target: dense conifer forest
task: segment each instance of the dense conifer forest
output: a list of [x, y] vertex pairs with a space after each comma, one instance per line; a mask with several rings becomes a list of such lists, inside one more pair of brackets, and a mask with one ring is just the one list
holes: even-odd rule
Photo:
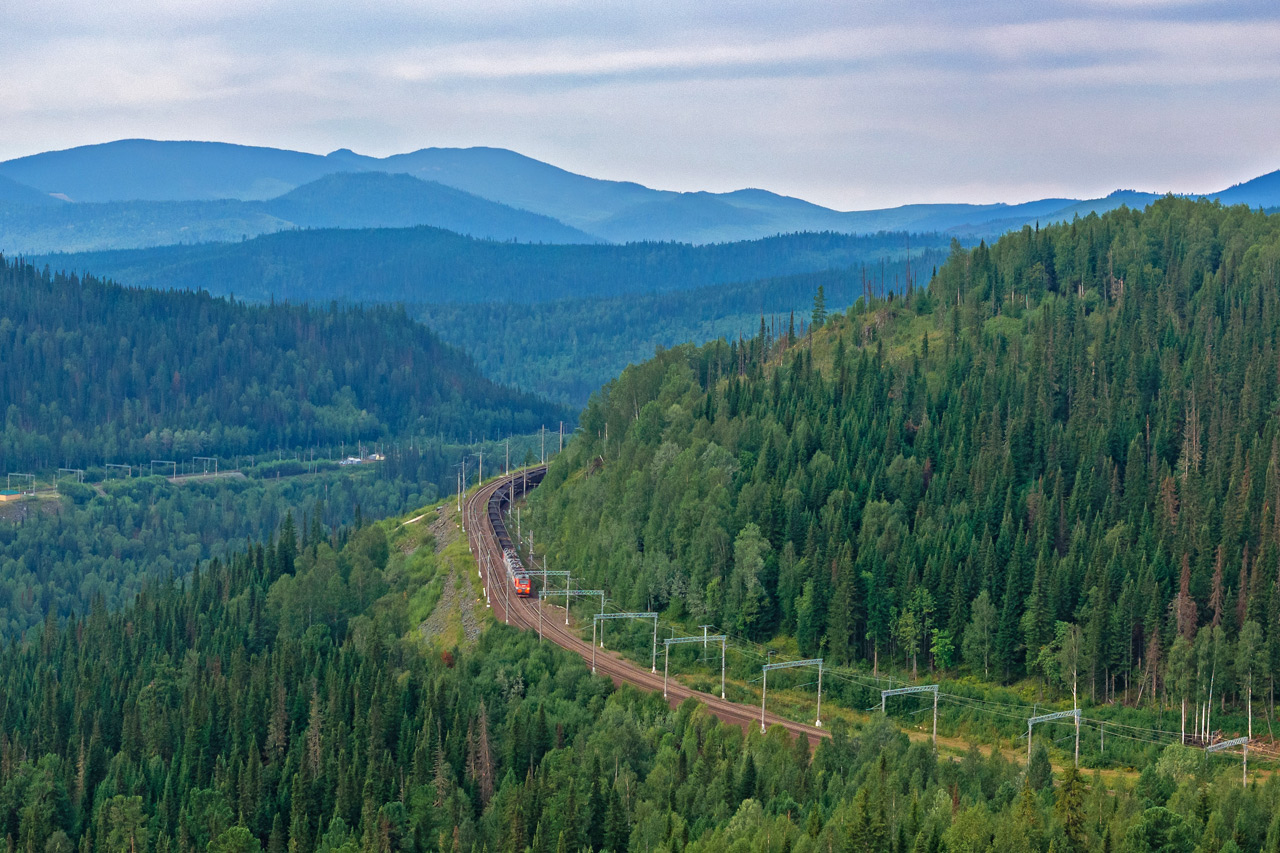
[[185, 576], [198, 563], [242, 549], [245, 542], [268, 536], [289, 517], [341, 525], [362, 517], [383, 517], [435, 498], [438, 489], [429, 482], [412, 478], [380, 466], [355, 475], [344, 472], [305, 477], [231, 479], [176, 485], [159, 476], [106, 481], [95, 487], [62, 481], [60, 496], [28, 500], [0, 507], [0, 638], [18, 637], [36, 630], [50, 614], [59, 619], [88, 612], [95, 599], [112, 612], [128, 604], [145, 585], [160, 579]]
[[619, 245], [559, 245], [481, 240], [426, 226], [400, 229], [324, 229], [285, 231], [241, 242], [169, 246], [151, 249], [44, 256], [41, 261], [60, 269], [85, 270], [135, 286], [200, 290], [254, 301], [285, 300], [292, 302], [401, 302], [410, 303], [516, 301], [521, 303], [690, 289], [710, 285], [842, 268], [901, 257], [908, 249], [945, 248], [947, 239], [938, 235], [805, 233], [780, 235], [758, 240], [706, 245], [648, 242]]
[[1233, 768], [1219, 768], [1176, 746], [1132, 783], [1115, 787], [1067, 768], [1055, 781], [1041, 750], [1027, 772], [997, 751], [986, 757], [974, 748], [959, 762], [941, 760], [927, 743], [911, 744], [884, 719], [853, 731], [839, 722], [816, 748], [776, 727], [765, 736], [719, 724], [692, 701], [672, 710], [657, 696], [615, 689], [574, 656], [498, 625], [464, 648], [441, 649], [420, 638], [411, 602], [446, 566], [426, 538], [410, 549], [392, 525], [284, 526], [276, 539], [203, 566], [183, 582], [155, 584], [119, 613], [101, 606], [61, 627], [52, 619], [28, 642], [0, 645], [0, 828], [7, 851], [139, 853], [455, 853], [683, 852], [907, 853], [911, 851], [1155, 851], [1221, 853], [1280, 848], [1280, 783], [1241, 787]]
[[751, 341], [679, 347], [627, 371], [596, 396], [581, 417], [581, 440], [556, 462], [532, 500], [547, 558], [589, 587], [604, 586], [623, 609], [655, 609], [752, 639], [792, 637], [803, 656], [918, 675], [931, 670], [1008, 682], [1029, 678], [1068, 700], [1170, 709], [1175, 731], [1208, 735], [1225, 708], [1249, 715], [1254, 733], [1271, 725], [1280, 648], [1280, 222], [1259, 212], [1166, 198], [1144, 212], [1123, 209], [1050, 228], [1025, 229], [967, 251], [957, 246], [927, 288], [830, 316], [816, 300], [812, 338], [765, 332]]
[[[19, 261], [0, 259], [0, 403], [5, 415], [0, 442], [0, 471], [28, 471], [208, 455], [225, 459], [266, 452], [323, 448], [335, 457], [341, 444], [418, 437], [418, 443], [470, 441], [532, 431], [568, 418], [561, 408], [485, 380], [470, 360], [398, 309], [379, 307], [314, 308], [281, 304], [252, 306], [198, 292], [171, 292], [124, 288], [96, 278], [51, 273]], [[452, 481], [444, 464], [430, 479]]]
[[421, 319], [446, 341], [470, 353], [487, 377], [581, 408], [595, 391], [630, 365], [649, 359], [657, 348], [754, 334], [762, 320], [774, 326], [803, 328], [810, 320], [805, 307], [818, 287], [823, 287], [828, 306], [843, 309], [865, 294], [905, 290], [910, 280], [925, 281], [947, 255], [939, 249], [929, 249], [904, 259], [784, 277], [706, 286], [694, 289], [608, 297], [594, 297], [529, 304], [510, 302], [432, 304], [421, 308]]

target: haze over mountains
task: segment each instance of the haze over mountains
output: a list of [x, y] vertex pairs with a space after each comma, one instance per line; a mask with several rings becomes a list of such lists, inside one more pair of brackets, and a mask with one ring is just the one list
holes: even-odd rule
[[[672, 243], [585, 245], [518, 244], [480, 240], [429, 227], [392, 229], [316, 229], [272, 234], [236, 243], [34, 256], [39, 265], [104, 276], [133, 287], [205, 291], [251, 301], [326, 302], [333, 300], [354, 303], [396, 302], [413, 303], [506, 301], [527, 304], [564, 299], [598, 299], [630, 294], [658, 293], [837, 269], [881, 271], [881, 266], [906, 256], [906, 234], [859, 236], [823, 233], [790, 234], [752, 241], [696, 246]], [[915, 259], [931, 248], [936, 255], [946, 248], [947, 238], [922, 234], [910, 248]], [[891, 281], [881, 281], [881, 287], [895, 289]]]
[[[989, 237], [1031, 222], [1044, 224], [1125, 206], [1142, 207], [1159, 196], [1150, 192], [1118, 191], [1100, 199], [1049, 198], [1017, 204], [918, 204], [878, 210], [842, 212], [756, 188], [724, 193], [659, 191], [635, 183], [604, 180], [578, 175], [508, 150], [492, 148], [429, 148], [379, 159], [343, 149], [324, 155], [222, 143], [124, 140], [28, 156], [0, 163], [0, 249], [9, 252], [77, 251], [231, 240], [299, 227], [400, 227], [430, 225], [477, 237], [547, 243], [666, 241], [704, 243], [747, 240], [796, 231], [871, 233], [882, 231], [945, 232], [964, 237]], [[1208, 195], [1225, 203], [1268, 208], [1280, 205], [1280, 171]]]

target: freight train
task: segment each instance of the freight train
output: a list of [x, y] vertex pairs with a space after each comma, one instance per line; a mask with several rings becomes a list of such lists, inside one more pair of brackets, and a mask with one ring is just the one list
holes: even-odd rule
[[541, 482], [546, 472], [545, 465], [527, 471], [496, 488], [488, 501], [488, 516], [503, 554], [503, 563], [511, 590], [521, 597], [530, 597], [534, 591], [529, 574], [523, 565], [506, 528], [504, 514], [508, 511], [514, 499], [518, 499]]

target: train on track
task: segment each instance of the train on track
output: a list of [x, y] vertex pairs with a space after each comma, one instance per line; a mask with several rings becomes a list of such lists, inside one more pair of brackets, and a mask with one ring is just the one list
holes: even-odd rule
[[503, 554], [503, 563], [512, 592], [521, 597], [530, 597], [534, 591], [530, 576], [523, 564], [507, 530], [504, 516], [514, 501], [522, 496], [541, 482], [546, 472], [546, 467], [536, 467], [500, 486], [493, 492], [488, 503], [488, 516]]

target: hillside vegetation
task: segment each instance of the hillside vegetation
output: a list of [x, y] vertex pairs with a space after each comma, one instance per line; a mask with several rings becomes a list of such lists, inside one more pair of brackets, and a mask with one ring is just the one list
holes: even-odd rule
[[5, 418], [0, 440], [0, 471], [27, 471], [189, 457], [196, 455], [230, 458], [264, 451], [329, 448], [335, 456], [343, 443], [416, 437], [429, 441], [462, 441], [535, 431], [567, 417], [560, 408], [485, 380], [466, 357], [399, 310], [388, 308], [314, 308], [284, 305], [252, 306], [199, 293], [152, 291], [120, 287], [96, 278], [51, 274], [24, 263], [0, 260], [0, 406]]
[[604, 587], [622, 609], [656, 609], [754, 639], [793, 636], [802, 653], [840, 664], [969, 672], [1002, 682], [1031, 677], [1070, 698], [1171, 707], [1184, 730], [1210, 732], [1224, 703], [1269, 719], [1280, 655], [1280, 284], [1280, 222], [1248, 210], [1166, 198], [1144, 212], [1123, 209], [1040, 230], [1026, 228], [968, 252], [956, 246], [927, 289], [831, 317], [812, 339], [766, 334], [749, 341], [676, 348], [625, 372], [594, 398], [580, 419], [582, 432], [531, 499], [548, 559], [588, 587]]
[[58, 269], [87, 270], [133, 286], [200, 290], [256, 301], [326, 302], [330, 300], [413, 303], [515, 301], [523, 303], [681, 290], [710, 285], [873, 264], [905, 254], [907, 249], [946, 246], [944, 238], [885, 233], [861, 237], [830, 233], [787, 234], [753, 241], [700, 246], [676, 243], [638, 243], [623, 245], [549, 245], [478, 240], [432, 227], [399, 229], [286, 231], [236, 243], [48, 256], [38, 259]]
[[947, 256], [941, 250], [914, 251], [911, 259], [745, 282], [714, 285], [688, 290], [564, 300], [529, 305], [517, 302], [451, 303], [423, 306], [420, 318], [447, 342], [471, 352], [479, 367], [489, 377], [576, 407], [585, 405], [590, 395], [629, 365], [649, 359], [657, 348], [721, 338], [732, 339], [755, 334], [763, 321], [775, 327], [800, 329], [809, 322], [808, 307], [818, 286], [824, 288], [827, 305], [844, 309], [867, 291], [905, 289], [908, 279], [922, 279]]
[[411, 603], [447, 569], [427, 543], [411, 554], [393, 523], [283, 535], [203, 567], [184, 584], [154, 584], [130, 607], [113, 615], [100, 607], [61, 629], [51, 620], [33, 641], [0, 645], [0, 820], [10, 849], [126, 853], [569, 853], [699, 853], [954, 850], [1064, 851], [1123, 849], [1125, 853], [1260, 850], [1280, 845], [1280, 787], [1272, 783], [1242, 790], [1232, 769], [1219, 771], [1174, 747], [1146, 770], [1136, 788], [1112, 790], [1069, 769], [1055, 782], [1040, 751], [1028, 774], [996, 753], [986, 760], [974, 749], [960, 762], [942, 761], [927, 744], [912, 744], [883, 720], [853, 733], [840, 723], [815, 749], [776, 726], [767, 736], [720, 724], [692, 701], [671, 710], [659, 696], [616, 689], [575, 656], [499, 625], [487, 630], [473, 649], [437, 651], [419, 637]]

